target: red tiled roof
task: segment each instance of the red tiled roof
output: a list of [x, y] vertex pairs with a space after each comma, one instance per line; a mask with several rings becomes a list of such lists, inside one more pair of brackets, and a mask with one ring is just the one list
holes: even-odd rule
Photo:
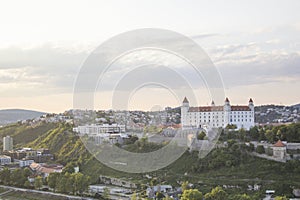
[[189, 112], [206, 112], [219, 111], [223, 111], [223, 106], [204, 106], [200, 107], [191, 107], [189, 108]]
[[272, 146], [277, 147], [285, 147], [285, 145], [281, 142], [283, 141], [279, 140]]
[[[223, 111], [224, 109], [224, 107], [222, 106], [203, 106], [199, 107], [191, 107], [189, 108], [189, 112], [206, 112], [219, 111]], [[231, 111], [251, 111], [251, 109], [247, 106], [231, 106]]]
[[231, 111], [250, 111], [252, 110], [248, 107], [250, 106], [231, 106]]

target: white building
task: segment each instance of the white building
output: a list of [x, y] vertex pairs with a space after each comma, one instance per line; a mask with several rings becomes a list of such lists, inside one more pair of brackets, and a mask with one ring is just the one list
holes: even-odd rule
[[22, 167], [30, 166], [33, 162], [34, 164], [34, 160], [19, 160], [19, 166]]
[[123, 144], [124, 140], [129, 138], [129, 136], [128, 135], [123, 133], [124, 134], [117, 133], [119, 134], [109, 134], [106, 133], [102, 134], [89, 134], [89, 140], [94, 142], [94, 144], [99, 145], [100, 145], [106, 142], [106, 143], [115, 144]]
[[247, 130], [254, 126], [254, 106], [253, 101], [254, 100], [250, 99], [248, 105], [239, 106], [234, 106], [230, 105], [230, 101], [227, 97], [223, 106], [216, 106], [213, 100], [211, 106], [190, 107], [189, 102], [185, 96], [183, 103], [181, 107], [181, 121], [183, 129], [198, 128], [208, 127], [209, 128], [218, 128], [220, 127], [225, 128], [228, 124], [236, 125], [238, 129], [243, 128]]
[[273, 146], [273, 157], [281, 159], [285, 159], [286, 157], [286, 145], [280, 140], [278, 140], [277, 143], [276, 142]]
[[3, 165], [10, 164], [11, 162], [11, 157], [4, 155], [0, 155], [0, 164]]
[[91, 124], [93, 125], [89, 125], [79, 126], [75, 128], [73, 128], [73, 131], [78, 133], [81, 135], [83, 135], [88, 134], [86, 135], [92, 134], [109, 133], [125, 133], [125, 125], [113, 124], [105, 124], [99, 125]]
[[9, 151], [13, 150], [13, 138], [9, 136], [5, 136], [7, 137], [3, 137], [3, 151]]

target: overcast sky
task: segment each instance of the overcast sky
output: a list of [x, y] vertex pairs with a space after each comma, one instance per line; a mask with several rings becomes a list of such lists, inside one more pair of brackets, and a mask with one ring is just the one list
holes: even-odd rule
[[[10, 1], [0, 1], [0, 109], [11, 108], [21, 108], [52, 112], [62, 112], [73, 107], [73, 85], [82, 64], [93, 49], [111, 37], [124, 32], [140, 28], [159, 28], [172, 30], [188, 36], [197, 42], [209, 56], [219, 71], [224, 83], [226, 96], [230, 98], [232, 104], [246, 104], [251, 96], [256, 104], [290, 104], [300, 103], [300, 0], [294, 0], [277, 1], [271, 0], [261, 1], [257, 0], [241, 1], [237, 0], [201, 1], [195, 0], [181, 1], [177, 0], [151, 1], [132, 0], [122, 1], [52, 1], [17, 1]], [[154, 88], [142, 88], [132, 98], [130, 109], [150, 109], [156, 105], [167, 106], [178, 106], [178, 99], [173, 98], [168, 92]], [[101, 101], [97, 102], [96, 108], [106, 109], [110, 108], [108, 93], [96, 94]], [[200, 103], [206, 105], [212, 100], [199, 86]], [[174, 65], [180, 65], [183, 69], [185, 65], [173, 60]], [[123, 66], [120, 60], [118, 67], [120, 74]], [[144, 55], [149, 59], [156, 54]], [[171, 80], [176, 76], [169, 77], [165, 76]]]

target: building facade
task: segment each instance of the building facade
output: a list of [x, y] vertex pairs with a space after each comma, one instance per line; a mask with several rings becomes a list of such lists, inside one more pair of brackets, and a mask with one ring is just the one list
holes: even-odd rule
[[4, 155], [0, 155], [0, 165], [4, 165], [12, 163], [11, 162], [11, 157]]
[[230, 101], [227, 97], [223, 106], [215, 106], [215, 104], [213, 100], [210, 106], [190, 107], [188, 99], [185, 97], [182, 104], [181, 109], [181, 119], [182, 129], [201, 128], [224, 128], [230, 125], [235, 125], [238, 130], [242, 128], [248, 130], [255, 125], [254, 122], [254, 106], [253, 101], [254, 100], [250, 99], [248, 105], [240, 105], [234, 106], [230, 105]]
[[282, 144], [284, 143], [280, 140], [278, 140], [273, 146], [273, 157], [281, 159], [285, 159], [286, 157], [286, 153], [287, 149], [285, 144]]
[[80, 126], [73, 128], [73, 131], [79, 133], [79, 135], [99, 134], [108, 133], [110, 134], [115, 133], [125, 133], [125, 125], [115, 124], [103, 124], [99, 125], [91, 124], [93, 125], [88, 125]]
[[9, 151], [13, 150], [13, 138], [9, 136], [5, 136], [7, 137], [3, 137], [3, 151]]

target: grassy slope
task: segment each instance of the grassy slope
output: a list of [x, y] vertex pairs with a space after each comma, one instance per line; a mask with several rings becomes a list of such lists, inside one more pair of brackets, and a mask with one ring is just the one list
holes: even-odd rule
[[5, 126], [1, 128], [0, 129], [0, 136], [1, 138], [8, 135], [12, 136], [13, 138], [14, 147], [18, 147], [25, 146], [30, 142], [31, 142], [37, 138], [45, 134], [50, 130], [59, 125], [52, 123], [41, 123], [37, 126], [33, 127], [29, 125], [20, 124], [16, 123], [17, 124], [13, 124]]
[[[150, 175], [157, 177], [162, 181], [166, 181], [174, 185], [178, 185], [175, 180], [188, 180], [194, 183], [198, 182], [203, 192], [210, 190], [213, 186], [226, 184], [229, 185], [241, 185], [246, 188], [248, 183], [253, 184], [262, 184], [264, 188], [272, 188], [274, 184], [280, 187], [283, 185], [296, 185], [300, 188], [300, 174], [295, 172], [288, 171], [284, 169], [285, 164], [253, 157], [245, 154], [240, 154], [240, 159], [244, 159], [242, 163], [238, 165], [229, 167], [221, 167], [208, 170], [195, 172], [194, 168], [200, 163], [210, 161], [214, 152], [213, 150], [203, 161], [198, 161], [197, 153], [191, 153], [187, 152], [179, 159], [169, 166], [156, 172], [150, 173]], [[130, 174], [119, 172], [107, 167], [92, 157], [82, 144], [80, 138], [72, 133], [72, 127], [65, 124], [42, 124], [37, 127], [32, 128], [21, 125], [13, 125], [0, 129], [0, 135], [5, 134], [12, 135], [17, 138], [22, 138], [23, 136], [31, 133], [31, 139], [24, 139], [29, 142], [26, 146], [37, 148], [49, 148], [51, 152], [55, 154], [56, 161], [64, 165], [70, 162], [73, 162], [79, 165], [82, 172], [90, 176], [95, 183], [100, 174], [109, 176], [133, 178], [136, 182], [147, 183], [141, 174]], [[33, 136], [37, 137], [33, 141]]]

